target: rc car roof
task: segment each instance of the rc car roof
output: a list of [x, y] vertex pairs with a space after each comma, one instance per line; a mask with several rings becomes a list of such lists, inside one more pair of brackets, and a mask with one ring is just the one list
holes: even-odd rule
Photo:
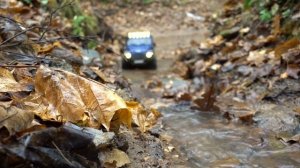
[[151, 33], [149, 31], [146, 31], [142, 32], [129, 32], [128, 34], [128, 38], [150, 38], [151, 37]]

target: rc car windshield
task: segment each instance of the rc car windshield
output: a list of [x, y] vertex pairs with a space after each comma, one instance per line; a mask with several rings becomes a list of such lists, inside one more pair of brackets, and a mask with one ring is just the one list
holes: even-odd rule
[[135, 38], [131, 39], [128, 39], [127, 44], [127, 46], [138, 46], [145, 45], [149, 46], [152, 45], [152, 41], [151, 38]]

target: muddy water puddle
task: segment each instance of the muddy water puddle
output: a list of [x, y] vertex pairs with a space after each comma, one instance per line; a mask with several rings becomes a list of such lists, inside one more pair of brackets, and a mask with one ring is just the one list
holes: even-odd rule
[[[236, 122], [229, 122], [219, 114], [213, 113], [202, 112], [190, 109], [189, 104], [178, 104], [174, 103], [168, 106], [153, 93], [148, 90], [141, 87], [148, 80], [153, 76], [157, 76], [163, 74], [167, 74], [172, 64], [170, 60], [166, 60], [158, 64], [162, 64], [157, 71], [149, 70], [142, 70], [138, 69], [134, 70], [124, 71], [123, 74], [133, 83], [132, 88], [135, 96], [142, 100], [146, 100], [151, 98], [165, 106], [159, 109], [163, 114], [164, 133], [173, 137], [172, 142], [176, 148], [187, 160], [189, 167], [195, 168], [200, 167], [240, 167], [244, 168], [253, 167], [265, 167], [292, 168], [300, 167], [300, 146], [297, 144], [287, 145], [277, 139], [275, 134], [267, 133], [260, 129], [252, 125], [247, 125]], [[175, 165], [171, 167], [181, 167]]]

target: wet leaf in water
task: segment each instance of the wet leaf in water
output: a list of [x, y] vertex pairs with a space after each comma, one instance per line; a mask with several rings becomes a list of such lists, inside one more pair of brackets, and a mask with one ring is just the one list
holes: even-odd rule
[[199, 98], [195, 100], [194, 99], [194, 104], [198, 105], [196, 107], [196, 108], [202, 111], [219, 111], [219, 108], [216, 106], [215, 105], [216, 100], [215, 96], [215, 88], [214, 84], [210, 84], [212, 85], [208, 86], [204, 93], [202, 97], [204, 98]]
[[12, 107], [5, 109], [7, 108], [0, 107], [0, 127], [6, 127], [10, 134], [14, 134], [16, 132], [21, 131], [29, 127], [31, 124], [33, 120], [34, 114], [31, 112], [20, 109], [16, 107], [12, 106]]
[[192, 94], [184, 92], [181, 92], [177, 94], [176, 97], [176, 101], [191, 101], [193, 98]]
[[232, 167], [238, 167], [240, 166], [240, 162], [239, 159], [238, 159], [234, 157], [228, 157], [230, 158], [226, 158], [219, 160], [214, 161], [211, 165], [211, 167], [229, 167], [227, 168]]
[[288, 138], [284, 137], [278, 137], [278, 139], [282, 140], [284, 142], [289, 144], [293, 144], [298, 143], [299, 145], [300, 141], [300, 134], [295, 135], [293, 136]]
[[254, 122], [253, 119], [254, 116], [256, 112], [255, 111], [251, 111], [245, 114], [243, 114], [237, 117], [242, 121], [242, 122], [248, 124], [252, 124]]

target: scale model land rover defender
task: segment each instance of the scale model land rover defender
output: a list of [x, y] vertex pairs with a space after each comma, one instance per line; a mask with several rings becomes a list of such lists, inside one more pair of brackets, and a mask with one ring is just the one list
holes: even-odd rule
[[154, 51], [155, 45], [153, 38], [150, 32], [129, 32], [126, 41], [123, 52], [122, 64], [122, 68], [124, 69], [128, 69], [132, 67], [136, 67], [138, 66], [145, 67], [153, 69], [156, 69], [157, 65], [155, 53]]

